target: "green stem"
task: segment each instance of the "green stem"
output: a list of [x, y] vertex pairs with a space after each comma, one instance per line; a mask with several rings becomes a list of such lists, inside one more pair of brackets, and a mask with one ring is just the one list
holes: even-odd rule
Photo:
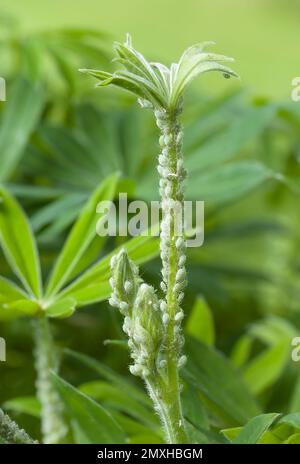
[[162, 201], [162, 220], [160, 241], [162, 265], [162, 289], [165, 293], [165, 297], [161, 304], [166, 332], [164, 344], [164, 351], [166, 359], [166, 374], [162, 378], [159, 386], [159, 390], [153, 398], [160, 412], [169, 443], [187, 443], [188, 439], [185, 429], [180, 397], [180, 389], [179, 368], [186, 358], [181, 355], [183, 340], [181, 333], [181, 322], [183, 315], [180, 305], [183, 298], [183, 290], [185, 286], [185, 243], [183, 239], [183, 195], [182, 182], [185, 176], [182, 160], [182, 152], [181, 145], [182, 133], [178, 118], [179, 110], [171, 113], [164, 111], [156, 111], [157, 124], [161, 131], [160, 144], [162, 148], [162, 153], [159, 158], [160, 190]]
[[62, 443], [66, 436], [67, 430], [63, 417], [63, 406], [59, 396], [52, 382], [51, 375], [51, 371], [57, 371], [58, 367], [58, 356], [54, 344], [47, 317], [39, 317], [35, 323], [35, 363], [37, 374], [36, 386], [38, 398], [41, 404], [41, 423], [43, 438], [43, 442], [47, 444], [53, 444]]
[[23, 429], [20, 429], [16, 423], [10, 419], [11, 418], [7, 415], [0, 408], [0, 437], [5, 443], [10, 444], [37, 444], [38, 442], [33, 440]]

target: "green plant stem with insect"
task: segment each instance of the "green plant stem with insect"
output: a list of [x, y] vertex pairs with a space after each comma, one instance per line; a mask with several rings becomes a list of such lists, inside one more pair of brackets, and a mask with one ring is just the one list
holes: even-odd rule
[[227, 77], [236, 75], [231, 69], [221, 64], [220, 61], [232, 61], [231, 58], [204, 51], [210, 43], [198, 44], [187, 49], [178, 62], [169, 68], [159, 63], [150, 63], [138, 52], [133, 48], [129, 35], [125, 44], [115, 44], [118, 60], [126, 69], [111, 74], [106, 72], [86, 69], [81, 71], [99, 79], [99, 86], [115, 85], [136, 95], [142, 107], [152, 109], [161, 133], [159, 140], [161, 151], [158, 160], [162, 216], [160, 239], [160, 247], [162, 266], [162, 275], [161, 288], [163, 295], [159, 301], [154, 288], [144, 283], [139, 276], [138, 269], [123, 250], [113, 257], [111, 263], [112, 275], [111, 280], [112, 294], [110, 300], [111, 305], [119, 308], [124, 317], [123, 328], [129, 339], [128, 343], [134, 363], [130, 367], [131, 373], [139, 376], [144, 380], [164, 429], [167, 443], [189, 443], [182, 411], [180, 396], [181, 385], [179, 371], [186, 361], [186, 356], [181, 353], [184, 342], [181, 328], [181, 324], [184, 314], [181, 305], [183, 300], [186, 283], [185, 260], [185, 242], [182, 225], [181, 208], [184, 198], [183, 183], [186, 173], [183, 165], [182, 148], [183, 132], [179, 120], [183, 102], [182, 96], [187, 86], [196, 76], [209, 71], [220, 71]]

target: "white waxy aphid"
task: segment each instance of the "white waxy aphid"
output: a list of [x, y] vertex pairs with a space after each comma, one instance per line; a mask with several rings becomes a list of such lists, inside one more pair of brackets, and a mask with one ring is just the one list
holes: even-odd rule
[[177, 298], [178, 303], [181, 304], [184, 298], [184, 293], [182, 292], [180, 293], [179, 294]]
[[181, 249], [185, 246], [185, 242], [183, 238], [182, 237], [178, 237], [176, 241], [176, 247], [177, 249]]
[[164, 313], [162, 317], [163, 324], [166, 325], [168, 324], [169, 320], [169, 315], [166, 313]]
[[133, 284], [129, 281], [127, 281], [129, 280], [125, 281], [124, 286], [125, 292], [128, 293], [132, 290], [133, 286]]
[[161, 300], [160, 303], [160, 307], [161, 311], [165, 313], [167, 310], [167, 304], [165, 300]]
[[167, 287], [165, 283], [163, 282], [161, 282], [160, 285], [161, 289], [165, 292], [167, 291]]
[[182, 368], [186, 363], [187, 361], [187, 357], [184, 355], [182, 355], [178, 360], [178, 368]]
[[185, 255], [181, 255], [179, 259], [179, 266], [182, 267], [185, 265], [186, 261], [186, 257]]
[[186, 272], [184, 268], [182, 268], [178, 270], [176, 274], [176, 281], [179, 283], [183, 281], [186, 277]]
[[112, 295], [109, 300], [109, 304], [113, 307], [117, 307], [118, 309], [120, 302], [113, 296], [115, 295]]
[[122, 301], [121, 303], [120, 301], [119, 307], [121, 311], [126, 311], [130, 308], [129, 307], [128, 303]]
[[181, 322], [183, 320], [184, 316], [184, 315], [183, 311], [180, 311], [176, 313], [175, 318], [174, 318], [176, 322]]
[[129, 366], [129, 371], [130, 369], [131, 374], [136, 376], [140, 375], [141, 371], [141, 367], [134, 364]]
[[163, 369], [164, 368], [167, 366], [167, 362], [164, 358], [163, 360], [160, 360], [159, 364], [159, 368]]
[[111, 258], [110, 263], [111, 270], [116, 264], [117, 258], [117, 255], [115, 255]]

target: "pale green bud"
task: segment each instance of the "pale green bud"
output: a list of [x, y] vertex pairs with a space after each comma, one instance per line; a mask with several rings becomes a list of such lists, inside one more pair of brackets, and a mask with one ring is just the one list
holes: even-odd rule
[[112, 258], [111, 265], [112, 276], [110, 280], [110, 284], [113, 290], [110, 301], [113, 306], [117, 306], [123, 314], [125, 314], [132, 309], [137, 292], [138, 287], [141, 280], [138, 273], [138, 268], [128, 256], [126, 250], [121, 249], [119, 253]]
[[159, 309], [159, 301], [153, 287], [143, 283], [139, 288], [133, 309], [132, 316], [131, 337], [135, 347], [135, 353], [144, 359], [143, 365], [151, 372], [153, 372], [163, 339], [164, 332], [161, 315], [161, 311]]

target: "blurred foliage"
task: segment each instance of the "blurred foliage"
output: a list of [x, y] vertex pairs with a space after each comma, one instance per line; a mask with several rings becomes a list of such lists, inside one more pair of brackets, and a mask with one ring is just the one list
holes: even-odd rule
[[[252, 97], [246, 90], [240, 89], [216, 99], [198, 93], [188, 95], [184, 120], [186, 165], [189, 172], [186, 187], [187, 198], [205, 200], [205, 241], [203, 247], [189, 249], [187, 295], [185, 300], [188, 365], [185, 371], [184, 409], [190, 432], [196, 442], [300, 442], [300, 380], [298, 364], [291, 361], [291, 339], [300, 333], [299, 236], [299, 180], [300, 104]], [[105, 36], [98, 32], [76, 29], [34, 33], [24, 39], [9, 22], [1, 37], [1, 46], [7, 58], [7, 102], [1, 104], [0, 127], [0, 181], [10, 194], [16, 197], [25, 210], [37, 239], [44, 280], [48, 276], [75, 219], [90, 196], [106, 178], [117, 171], [122, 174], [117, 191], [127, 191], [130, 197], [149, 201], [157, 197], [157, 177], [155, 169], [155, 155], [158, 150], [156, 129], [149, 113], [138, 110], [131, 97], [125, 98], [113, 91], [114, 103], [108, 106], [100, 90], [90, 92], [91, 80], [77, 75], [77, 67], [99, 65], [100, 61], [108, 62]], [[141, 385], [130, 378], [127, 370], [128, 354], [122, 340], [119, 315], [102, 302], [77, 311], [69, 318], [52, 322], [56, 341], [63, 354], [61, 377], [54, 379], [72, 421], [73, 440], [77, 442], [117, 441], [128, 440], [132, 443], [160, 442], [162, 438], [158, 423]], [[1, 365], [0, 402], [34, 437], [39, 438], [39, 405], [35, 397], [30, 318], [19, 318], [0, 324], [0, 335], [7, 340], [7, 362]], [[89, 265], [102, 258], [124, 242], [122, 238], [108, 240], [86, 257]], [[142, 272], [155, 284], [159, 278], [159, 261], [155, 259], [142, 266]], [[0, 255], [1, 276], [14, 279], [2, 254]], [[105, 436], [101, 423], [107, 420], [106, 411], [115, 419], [109, 424], [109, 437]], [[150, 252], [143, 243], [140, 262]], [[91, 424], [96, 418], [100, 430], [94, 430]]]

